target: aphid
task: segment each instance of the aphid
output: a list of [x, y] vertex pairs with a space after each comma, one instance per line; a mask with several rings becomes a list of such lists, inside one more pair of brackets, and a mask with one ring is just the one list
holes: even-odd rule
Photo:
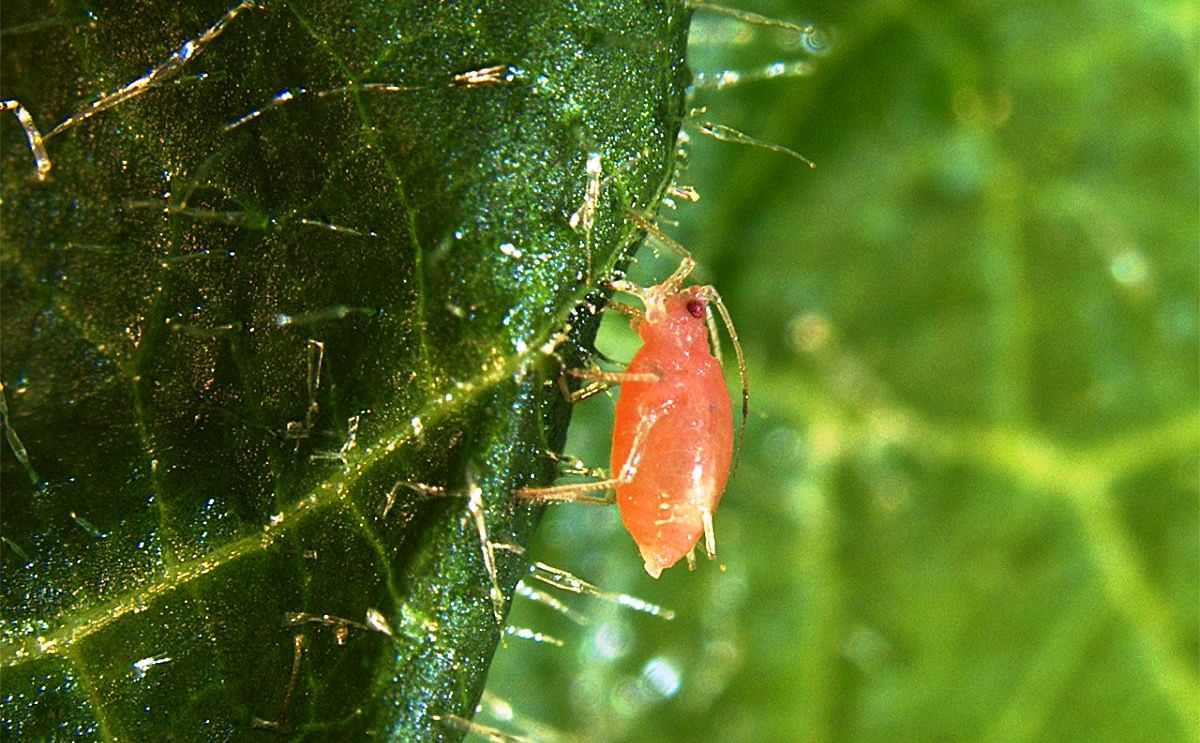
[[643, 343], [623, 373], [573, 369], [570, 374], [600, 383], [622, 384], [616, 405], [612, 443], [611, 478], [597, 482], [521, 489], [517, 497], [553, 501], [612, 502], [613, 498], [585, 496], [588, 491], [606, 490], [614, 492], [624, 526], [640, 549], [647, 573], [654, 578], [686, 556], [693, 565], [693, 549], [703, 534], [707, 556], [714, 557], [716, 547], [712, 516], [722, 495], [733, 460], [732, 404], [720, 363], [710, 346], [711, 308], [716, 307], [735, 347], [742, 390], [742, 431], [748, 410], [748, 391], [743, 354], [728, 311], [713, 286], [682, 286], [696, 264], [688, 252], [635, 212], [629, 216], [642, 228], [681, 256], [680, 266], [664, 282], [644, 289], [623, 280], [610, 282], [610, 288], [638, 297], [645, 311], [616, 302], [609, 305], [628, 315]]

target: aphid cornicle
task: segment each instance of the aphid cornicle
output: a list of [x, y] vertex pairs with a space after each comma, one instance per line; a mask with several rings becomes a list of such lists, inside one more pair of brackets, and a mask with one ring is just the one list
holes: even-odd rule
[[645, 231], [682, 256], [679, 268], [663, 282], [645, 289], [624, 281], [610, 282], [611, 288], [640, 298], [644, 311], [615, 302], [612, 306], [628, 314], [643, 343], [623, 373], [575, 370], [572, 375], [621, 384], [614, 417], [610, 478], [602, 482], [522, 489], [517, 496], [534, 499], [599, 501], [579, 494], [601, 489], [614, 491], [624, 525], [640, 550], [647, 573], [655, 578], [684, 557], [689, 557], [702, 535], [709, 558], [716, 556], [712, 515], [724, 491], [733, 458], [732, 404], [722, 369], [710, 346], [710, 306], [717, 309], [734, 344], [742, 387], [742, 429], [749, 403], [744, 359], [731, 319], [716, 290], [710, 286], [681, 286], [695, 264], [688, 252], [635, 212], [629, 216]]

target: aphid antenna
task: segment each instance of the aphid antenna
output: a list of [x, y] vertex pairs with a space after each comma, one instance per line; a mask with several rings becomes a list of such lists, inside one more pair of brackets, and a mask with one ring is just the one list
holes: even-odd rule
[[735, 453], [733, 471], [738, 467], [743, 446], [749, 410], [749, 396], [747, 367], [741, 343], [727, 307], [714, 286], [704, 286], [703, 290], [711, 306], [715, 306], [728, 333], [735, 352], [742, 395], [742, 412], [738, 443]]
[[[641, 230], [652, 236], [660, 243], [678, 255], [680, 263], [676, 270], [654, 289], [663, 294], [670, 294], [678, 291], [695, 268], [696, 263], [690, 252], [684, 246], [668, 236], [659, 228], [642, 214], [631, 208], [626, 208], [626, 213]], [[623, 282], [623, 287], [627, 286], [630, 282]], [[626, 287], [622, 291], [629, 291]]]
[[764, 141], [753, 137], [730, 127], [710, 122], [702, 122], [697, 125], [689, 122], [688, 125], [696, 128], [700, 133], [722, 142], [745, 145], [783, 154], [803, 162], [811, 169], [816, 168], [816, 164], [811, 160], [798, 152], [784, 146]]
[[[639, 421], [633, 437], [628, 457], [622, 466], [613, 477], [595, 482], [575, 483], [542, 487], [521, 488], [513, 492], [514, 497], [549, 502], [577, 502], [595, 505], [612, 505], [615, 501], [615, 488], [630, 481], [635, 474], [641, 460], [641, 449], [650, 430], [658, 419], [669, 407], [664, 407], [644, 415]], [[584, 494], [597, 491], [606, 491], [606, 496], [593, 496]], [[640, 377], [643, 382], [646, 375], [623, 375], [629, 377]]]

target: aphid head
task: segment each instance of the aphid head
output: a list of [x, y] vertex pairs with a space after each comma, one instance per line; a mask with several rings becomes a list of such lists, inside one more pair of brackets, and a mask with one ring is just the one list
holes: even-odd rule
[[675, 346], [690, 347], [708, 343], [708, 300], [699, 287], [687, 287], [648, 302], [645, 319], [638, 329], [645, 336], [654, 336], [658, 341]]
[[689, 322], [693, 320], [705, 320], [707, 314], [708, 300], [702, 286], [689, 286], [678, 290], [664, 297], [664, 304], [675, 314], [679, 315], [681, 320]]

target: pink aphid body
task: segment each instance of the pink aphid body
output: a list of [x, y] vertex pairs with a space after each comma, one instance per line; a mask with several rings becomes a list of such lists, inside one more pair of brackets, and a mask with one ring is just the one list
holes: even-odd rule
[[712, 310], [719, 314], [735, 350], [742, 394], [741, 430], [744, 435], [749, 399], [745, 361], [732, 320], [717, 291], [712, 286], [682, 286], [695, 264], [689, 253], [637, 212], [628, 210], [629, 219], [681, 257], [680, 266], [661, 283], [643, 288], [622, 279], [605, 282], [610, 289], [638, 297], [644, 306], [644, 311], [614, 300], [609, 306], [632, 317], [632, 324], [644, 343], [624, 371], [611, 373], [597, 369], [568, 369], [566, 375], [593, 380], [593, 384], [574, 393], [563, 390], [573, 400], [580, 400], [610, 384], [622, 385], [615, 408], [610, 475], [601, 481], [521, 488], [515, 492], [516, 497], [551, 502], [612, 503], [611, 499], [585, 495], [600, 490], [614, 492], [623, 523], [640, 550], [647, 573], [655, 579], [685, 556], [694, 568], [694, 547], [703, 535], [707, 557], [715, 557], [714, 512], [723, 493], [734, 459], [731, 400], [720, 363], [709, 344], [716, 341]]
[[675, 288], [665, 284], [646, 289], [640, 296], [645, 305], [645, 315], [632, 321], [644, 344], [629, 363], [616, 405], [611, 460], [617, 501], [623, 524], [639, 548], [648, 573], [655, 578], [692, 551], [702, 535], [712, 551], [712, 516], [722, 495], [729, 474], [733, 450], [732, 405], [720, 363], [711, 351], [707, 325], [709, 290], [704, 287]]

